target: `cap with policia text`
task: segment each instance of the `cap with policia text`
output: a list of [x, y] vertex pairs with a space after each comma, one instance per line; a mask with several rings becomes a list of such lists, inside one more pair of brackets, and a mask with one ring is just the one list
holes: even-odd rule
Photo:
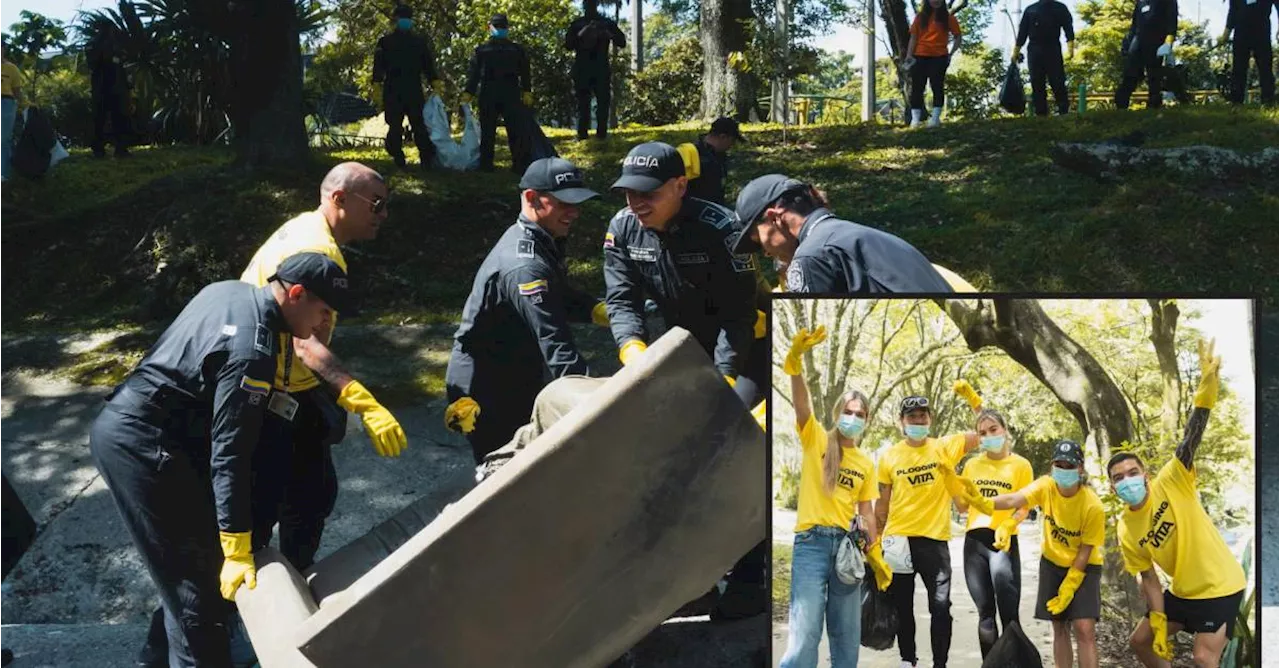
[[323, 300], [334, 312], [345, 313], [354, 309], [354, 298], [351, 292], [346, 273], [330, 258], [320, 253], [308, 252], [291, 255], [281, 263], [267, 282], [279, 280], [292, 284], [300, 285]]
[[738, 141], [747, 142], [747, 139], [740, 133], [739, 124], [736, 120], [726, 117], [719, 117], [711, 124], [710, 133], [730, 136]]
[[537, 159], [528, 166], [519, 184], [520, 189], [529, 189], [550, 194], [560, 201], [569, 204], [577, 204], [600, 195], [586, 187], [581, 171], [567, 160], [557, 157]]
[[638, 145], [631, 150], [623, 161], [621, 177], [612, 185], [612, 189], [625, 189], [643, 192], [651, 192], [659, 188], [670, 179], [686, 175], [684, 161], [673, 146], [660, 142], [649, 142]]
[[758, 249], [758, 244], [751, 239], [751, 231], [755, 226], [757, 220], [767, 208], [784, 194], [790, 191], [806, 187], [804, 183], [781, 174], [770, 174], [754, 179], [747, 183], [739, 194], [735, 206], [735, 213], [740, 226], [733, 241], [732, 252], [740, 254], [752, 252]]

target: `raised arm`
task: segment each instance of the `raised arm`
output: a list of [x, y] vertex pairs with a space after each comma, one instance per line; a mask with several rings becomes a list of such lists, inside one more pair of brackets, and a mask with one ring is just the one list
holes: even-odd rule
[[1176, 450], [1176, 456], [1188, 471], [1192, 468], [1196, 452], [1201, 441], [1210, 412], [1216, 403], [1219, 389], [1219, 371], [1222, 358], [1214, 356], [1214, 341], [1207, 344], [1202, 340], [1198, 345], [1201, 373], [1201, 377], [1193, 401], [1193, 410], [1188, 420], [1183, 438]]
[[826, 333], [825, 326], [819, 326], [812, 333], [802, 327], [792, 338], [792, 342], [783, 365], [783, 370], [791, 379], [793, 405], [796, 418], [797, 428], [802, 428], [813, 414], [809, 391], [803, 377], [803, 365], [802, 358], [805, 353], [826, 339]]

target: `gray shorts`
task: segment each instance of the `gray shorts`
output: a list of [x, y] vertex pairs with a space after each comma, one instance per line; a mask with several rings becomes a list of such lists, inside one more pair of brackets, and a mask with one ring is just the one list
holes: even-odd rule
[[1079, 619], [1100, 619], [1101, 601], [1100, 586], [1102, 566], [1088, 565], [1084, 579], [1067, 609], [1060, 615], [1051, 615], [1047, 609], [1047, 602], [1058, 595], [1058, 589], [1070, 569], [1058, 566], [1042, 557], [1039, 566], [1039, 582], [1034, 617], [1041, 620], [1064, 621]]

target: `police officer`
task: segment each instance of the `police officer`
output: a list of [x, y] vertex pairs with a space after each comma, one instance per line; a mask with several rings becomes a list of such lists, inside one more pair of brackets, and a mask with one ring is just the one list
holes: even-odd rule
[[388, 131], [385, 142], [386, 149], [400, 168], [407, 167], [402, 145], [403, 121], [407, 115], [419, 153], [422, 169], [427, 169], [436, 153], [423, 117], [424, 99], [421, 82], [425, 76], [436, 93], [443, 91], [443, 84], [437, 77], [433, 52], [427, 38], [413, 32], [412, 9], [399, 4], [393, 11], [395, 29], [378, 40], [374, 58], [372, 79], [376, 83], [383, 83], [383, 102]]
[[120, 61], [118, 44], [120, 37], [117, 27], [109, 26], [90, 44], [86, 54], [90, 71], [93, 114], [93, 133], [92, 149], [94, 157], [105, 158], [106, 128], [109, 117], [112, 129], [112, 141], [116, 158], [129, 156], [128, 145], [131, 130], [128, 111], [130, 84], [127, 73]]
[[578, 104], [578, 118], [577, 137], [581, 140], [587, 139], [590, 122], [591, 100], [594, 95], [596, 103], [596, 137], [606, 139], [609, 122], [611, 91], [610, 43], [619, 48], [625, 48], [625, 36], [615, 22], [599, 15], [595, 0], [584, 0], [584, 16], [575, 19], [566, 30], [565, 47], [575, 52], [575, 58], [572, 73]]
[[1271, 29], [1270, 17], [1273, 10], [1279, 7], [1277, 0], [1228, 0], [1229, 7], [1221, 42], [1226, 42], [1234, 30], [1235, 38], [1232, 47], [1231, 103], [1242, 104], [1245, 98], [1250, 57], [1256, 63], [1263, 104], [1274, 106], [1276, 102], [1276, 78], [1272, 68]]
[[1068, 114], [1069, 106], [1061, 48], [1059, 44], [1060, 34], [1065, 34], [1068, 60], [1074, 58], [1074, 32], [1070, 10], [1062, 3], [1055, 0], [1039, 0], [1027, 8], [1022, 15], [1012, 56], [1012, 62], [1018, 62], [1022, 46], [1030, 40], [1028, 52], [1028, 67], [1031, 80], [1033, 105], [1037, 115], [1044, 116], [1048, 115], [1046, 80], [1052, 89], [1059, 114]]
[[566, 159], [546, 158], [531, 163], [521, 181], [521, 213], [487, 256], [476, 275], [462, 317], [446, 373], [447, 396], [446, 425], [468, 436], [477, 465], [491, 452], [507, 444], [516, 430], [527, 422], [536, 397], [547, 376], [553, 379], [569, 375], [588, 375], [588, 365], [576, 346], [569, 322], [573, 320], [608, 325], [604, 304], [569, 285], [565, 263], [565, 247], [569, 230], [578, 217], [580, 204], [599, 195], [585, 187], [581, 172]]
[[1172, 57], [1172, 45], [1176, 35], [1178, 12], [1176, 0], [1137, 0], [1132, 16], [1130, 30], [1122, 42], [1124, 65], [1121, 82], [1115, 93], [1115, 104], [1118, 109], [1127, 109], [1133, 92], [1145, 73], [1148, 89], [1148, 108], [1158, 108], [1162, 106], [1162, 72], [1164, 59]]
[[809, 185], [777, 173], [757, 178], [747, 184], [737, 198], [736, 213], [742, 224], [732, 247], [738, 254], [763, 248], [765, 254], [788, 263], [785, 284], [788, 292], [827, 293], [893, 293], [897, 292], [944, 293], [953, 290], [934, 267], [918, 250], [896, 236], [838, 218], [828, 209], [824, 197]]
[[709, 132], [693, 143], [681, 145], [678, 149], [684, 156], [690, 149], [694, 152], [686, 157], [686, 168], [692, 160], [688, 158], [697, 158], [696, 179], [691, 173], [687, 196], [694, 197], [726, 206], [726, 194], [725, 181], [728, 175], [728, 152], [738, 141], [747, 141], [740, 133], [738, 121], [722, 116], [713, 122]]
[[270, 386], [281, 334], [307, 338], [326, 327], [333, 310], [347, 308], [348, 288], [345, 272], [323, 255], [308, 252], [287, 259], [265, 287], [258, 288], [236, 280], [208, 285], [185, 307], [126, 380], [112, 392], [90, 431], [90, 452], [155, 583], [162, 602], [171, 666], [231, 665], [226, 621], [230, 605], [240, 585], [256, 586], [256, 574], [251, 548], [251, 465], [264, 413], [279, 406]]
[[625, 192], [628, 205], [611, 219], [604, 242], [606, 297], [609, 321], [624, 365], [647, 349], [644, 315], [644, 299], [652, 298], [667, 325], [684, 327], [700, 342], [722, 374], [735, 383], [742, 370], [752, 343], [756, 318], [754, 257], [733, 255], [730, 250], [735, 229], [732, 211], [708, 201], [685, 197], [688, 183], [683, 160], [674, 147], [658, 141], [636, 145], [624, 159], [621, 176], [612, 186]]
[[476, 48], [470, 62], [463, 100], [468, 103], [478, 97], [480, 132], [480, 170], [493, 171], [494, 144], [498, 119], [501, 115], [508, 134], [508, 142], [513, 158], [513, 170], [520, 174], [529, 164], [529, 144], [522, 131], [524, 116], [533, 102], [528, 58], [524, 48], [508, 39], [509, 24], [506, 15], [498, 14], [492, 17], [489, 24], [490, 39]]

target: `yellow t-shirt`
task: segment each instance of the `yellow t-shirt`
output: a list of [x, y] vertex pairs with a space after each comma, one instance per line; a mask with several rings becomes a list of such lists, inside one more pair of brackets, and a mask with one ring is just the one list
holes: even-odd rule
[[1046, 475], [1037, 479], [1023, 491], [1029, 506], [1039, 506], [1043, 517], [1042, 530], [1042, 555], [1059, 567], [1070, 568], [1074, 562], [1079, 548], [1082, 544], [1094, 546], [1087, 564], [1102, 566], [1105, 541], [1105, 513], [1101, 502], [1091, 487], [1084, 485], [1072, 498], [1064, 497], [1051, 477]]
[[4, 60], [0, 66], [0, 92], [3, 96], [12, 97], [15, 95], [15, 88], [19, 87], [21, 76], [19, 69], [15, 64], [7, 60]]
[[829, 526], [848, 530], [858, 502], [879, 498], [874, 480], [874, 461], [857, 447], [842, 448], [841, 463], [836, 485], [830, 495], [823, 487], [822, 461], [828, 442], [828, 434], [812, 415], [799, 431], [803, 454], [795, 532], [802, 532], [814, 526]]
[[1139, 511], [1123, 510], [1117, 531], [1126, 569], [1133, 574], [1150, 569], [1153, 561], [1173, 579], [1170, 590], [1175, 596], [1187, 599], [1205, 599], [1227, 596], [1245, 589], [1245, 575], [1241, 566], [1235, 559], [1198, 499], [1196, 474], [1176, 458], [1164, 466], [1149, 486], [1148, 499]]
[[940, 465], [954, 467], [965, 452], [966, 434], [953, 434], [938, 439], [930, 438], [922, 445], [913, 447], [903, 440], [893, 446], [881, 457], [877, 469], [877, 480], [880, 485], [891, 485], [890, 510], [883, 533], [887, 535], [916, 536], [946, 541], [950, 539], [951, 497], [945, 487], [941, 473], [935, 470]]
[[[993, 459], [984, 454], [970, 459], [963, 468], [962, 476], [973, 481], [984, 497], [989, 498], [1018, 491], [1031, 484], [1034, 478], [1032, 468], [1028, 460], [1016, 453], [1009, 453], [1005, 458]], [[986, 515], [970, 507], [967, 514], [966, 532], [978, 528], [996, 528], [1014, 514], [1015, 510], [997, 510], [994, 515]], [[1017, 536], [1018, 531], [1016, 526], [1012, 533]]]
[[[326, 220], [318, 211], [310, 211], [285, 222], [258, 250], [239, 279], [259, 287], [265, 286], [267, 281], [286, 258], [301, 252], [315, 252], [324, 254], [335, 262], [345, 272], [347, 268], [344, 256], [334, 238]], [[288, 392], [297, 392], [307, 390], [319, 385], [319, 380], [296, 357], [292, 355]], [[281, 355], [278, 362], [275, 383], [276, 388], [285, 390], [284, 379], [285, 358]], [[289, 335], [281, 335], [280, 350], [289, 350]], [[331, 320], [336, 328], [337, 315]]]

